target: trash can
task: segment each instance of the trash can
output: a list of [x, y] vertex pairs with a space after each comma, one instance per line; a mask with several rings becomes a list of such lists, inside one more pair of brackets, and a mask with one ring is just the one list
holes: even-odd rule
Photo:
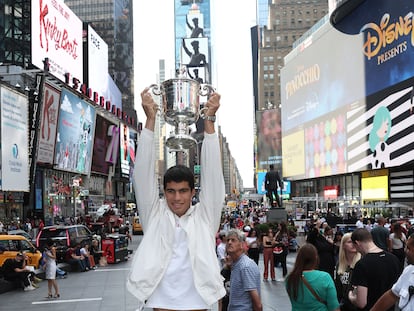
[[118, 263], [119, 262], [128, 260], [127, 238], [126, 235], [118, 234], [111, 234], [106, 236], [106, 238], [102, 240], [102, 248], [103, 254], [107, 259], [108, 264]]

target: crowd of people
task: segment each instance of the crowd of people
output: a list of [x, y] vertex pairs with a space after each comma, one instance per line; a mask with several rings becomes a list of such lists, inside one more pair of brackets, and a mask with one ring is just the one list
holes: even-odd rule
[[[340, 310], [344, 311], [365, 310], [394, 310], [394, 304], [399, 301], [400, 310], [412, 310], [414, 303], [410, 301], [409, 287], [414, 285], [414, 279], [404, 278], [412, 269], [410, 265], [413, 261], [413, 248], [410, 244], [414, 242], [412, 234], [413, 229], [408, 222], [396, 221], [389, 223], [383, 216], [378, 216], [373, 223], [362, 217], [356, 222], [356, 230], [347, 233], [339, 232], [334, 233], [327, 223], [317, 220], [310, 227], [307, 237], [305, 247], [301, 247], [298, 253], [293, 271], [288, 275], [286, 283], [287, 289], [293, 310], [303, 310], [313, 304], [319, 305], [319, 310]], [[309, 271], [317, 270], [324, 275], [313, 278], [309, 276]], [[326, 280], [320, 283], [322, 277]]]
[[[305, 243], [299, 248], [293, 269], [288, 273], [286, 262], [290, 233], [286, 221], [260, 232], [260, 222], [251, 222], [246, 218], [240, 222], [233, 220], [231, 228], [241, 224], [244, 237], [244, 252], [258, 267], [259, 253], [263, 253], [263, 281], [284, 281], [293, 310], [338, 310], [345, 311], [368, 310], [393, 310], [396, 303], [401, 310], [414, 310], [414, 301], [410, 300], [414, 292], [413, 262], [414, 264], [414, 228], [407, 222], [395, 220], [391, 222], [379, 215], [374, 221], [362, 218], [356, 222], [356, 229], [350, 232], [335, 231], [322, 218], [309, 223]], [[222, 230], [218, 235], [219, 239], [217, 251], [223, 263], [222, 273], [228, 283], [230, 271], [226, 256], [228, 247], [222, 224]], [[281, 264], [283, 277], [276, 279], [275, 268], [277, 263]], [[229, 283], [227, 294], [231, 295], [237, 285]], [[222, 301], [226, 303], [232, 298], [228, 297]]]

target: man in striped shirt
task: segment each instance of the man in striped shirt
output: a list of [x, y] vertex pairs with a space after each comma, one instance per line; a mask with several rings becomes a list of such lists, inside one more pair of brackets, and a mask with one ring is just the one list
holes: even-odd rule
[[244, 246], [245, 242], [245, 234], [241, 231], [236, 229], [232, 229], [228, 231], [226, 238], [227, 240], [226, 245], [227, 253], [231, 258], [232, 262], [230, 282], [230, 299], [227, 311], [262, 311], [262, 305], [260, 295], [260, 272], [256, 263], [246, 255]]

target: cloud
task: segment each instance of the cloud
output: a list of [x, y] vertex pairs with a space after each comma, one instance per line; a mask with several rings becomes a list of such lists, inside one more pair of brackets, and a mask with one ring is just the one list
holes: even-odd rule
[[68, 113], [73, 114], [72, 106], [70, 101], [68, 97], [66, 96], [68, 95], [64, 95], [64, 96], [60, 109]]

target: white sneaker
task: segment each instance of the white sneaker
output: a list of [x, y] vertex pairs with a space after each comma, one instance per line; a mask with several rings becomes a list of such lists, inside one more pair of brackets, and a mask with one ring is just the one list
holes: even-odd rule
[[24, 291], [29, 291], [37, 289], [31, 285], [30, 285], [26, 287], [25, 286]]

